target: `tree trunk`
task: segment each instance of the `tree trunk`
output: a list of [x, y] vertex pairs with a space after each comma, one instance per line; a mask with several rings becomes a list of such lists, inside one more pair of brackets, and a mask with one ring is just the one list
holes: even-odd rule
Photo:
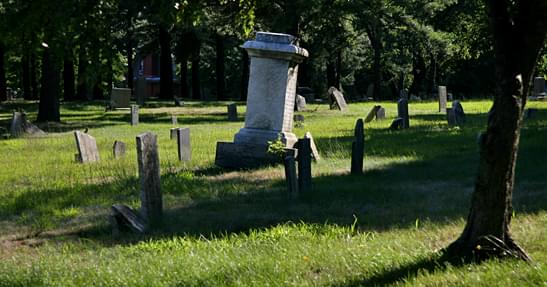
[[7, 99], [7, 85], [5, 73], [5, 64], [4, 60], [5, 56], [5, 47], [3, 43], [0, 43], [0, 101], [6, 101]]
[[367, 26], [366, 29], [367, 35], [371, 43], [373, 51], [373, 75], [372, 75], [374, 87], [373, 92], [373, 98], [376, 102], [380, 100], [380, 95], [382, 80], [382, 69], [383, 71], [382, 62], [382, 55], [383, 45], [382, 45], [379, 33], [373, 26]]
[[46, 122], [51, 121], [56, 122], [60, 122], [59, 90], [60, 78], [59, 71], [52, 58], [50, 48], [44, 48], [42, 58], [42, 69], [41, 86], [39, 108], [37, 119], [40, 122]]
[[225, 76], [225, 68], [224, 61], [225, 63], [224, 42], [223, 35], [217, 34], [215, 36], [216, 60], [216, 84], [217, 100], [226, 100], [225, 87], [226, 87]]
[[415, 53], [413, 59], [413, 68], [412, 66], [413, 81], [409, 89], [409, 95], [414, 95], [419, 96], [420, 92], [423, 87], [423, 82], [425, 78], [425, 76], [427, 72], [425, 62], [422, 56], [417, 53]]
[[28, 100], [32, 99], [31, 83], [30, 78], [30, 60], [28, 56], [29, 55], [29, 51], [24, 51], [25, 55], [23, 56], [21, 61], [22, 69], [22, 76], [23, 94], [23, 99]]
[[133, 60], [133, 48], [131, 36], [128, 36], [127, 42], [126, 45], [126, 53], [128, 61], [127, 76], [127, 86], [131, 91], [132, 95], [133, 93], [133, 81], [134, 77]]
[[31, 98], [33, 100], [38, 100], [39, 98], [38, 80], [38, 75], [37, 62], [35, 53], [31, 50], [30, 57], [30, 81], [32, 90], [31, 93], [32, 93]]
[[78, 76], [77, 83], [77, 99], [83, 101], [87, 100], [88, 88], [87, 77], [86, 72], [87, 74], [87, 66], [88, 66], [86, 53], [85, 49], [86, 48], [81, 45], [80, 45], [78, 57], [78, 73], [77, 78]]
[[171, 45], [171, 37], [169, 33], [166, 28], [162, 25], [160, 25], [159, 30], [160, 56], [160, 99], [173, 99], [173, 72], [172, 68]]
[[192, 57], [192, 98], [195, 99], [201, 99], [200, 75], [200, 52], [201, 44], [199, 40], [196, 40], [194, 43], [195, 46]]
[[65, 51], [63, 65], [63, 74], [64, 96], [64, 101], [71, 101], [75, 100], [75, 79], [74, 62], [72, 54], [72, 50]]
[[[515, 175], [515, 169], [523, 111], [538, 57], [547, 33], [547, 2], [542, 0], [530, 1], [520, 1], [516, 4], [511, 4], [507, 1], [487, 0], [494, 41], [496, 86], [493, 106], [489, 113], [487, 131], [481, 136], [479, 169], [466, 226], [460, 237], [447, 248], [447, 254], [453, 256], [474, 257], [480, 259], [496, 256], [508, 256], [531, 260], [524, 250], [511, 238], [510, 227], [512, 212], [512, 197]], [[509, 11], [519, 11], [513, 19]], [[519, 9], [516, 9], [510, 5], [518, 5]]]
[[241, 89], [241, 98], [242, 102], [247, 100], [248, 90], [248, 86], [250, 71], [250, 66], [249, 68], [250, 62], [249, 57], [246, 51], [247, 50], [241, 49], [242, 53], [242, 68]]
[[185, 56], [181, 59], [180, 66], [180, 83], [181, 97], [186, 98], [191, 98], [191, 97], [188, 92], [188, 84], [187, 80], [188, 76], [188, 55], [183, 55]]

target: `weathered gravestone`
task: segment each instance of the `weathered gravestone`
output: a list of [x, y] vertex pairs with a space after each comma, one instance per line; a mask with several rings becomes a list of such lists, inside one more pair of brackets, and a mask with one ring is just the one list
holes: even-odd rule
[[228, 120], [231, 121], [236, 121], [238, 120], [237, 109], [237, 105], [235, 103], [227, 105]]
[[191, 159], [191, 155], [190, 134], [190, 129], [188, 128], [178, 128], [176, 131], [177, 139], [178, 153], [178, 157], [179, 161], [190, 161]]
[[20, 136], [24, 134], [31, 135], [43, 135], [46, 133], [26, 119], [26, 113], [21, 112], [17, 112], [13, 111], [12, 118], [10, 125], [10, 134], [12, 137], [16, 137]]
[[146, 79], [142, 76], [141, 76], [137, 79], [136, 84], [135, 91], [136, 103], [141, 106], [144, 105], [144, 102], [146, 94]]
[[444, 113], [446, 112], [447, 106], [447, 90], [446, 86], [438, 86], [439, 107], [439, 112]]
[[376, 120], [384, 120], [386, 117], [386, 113], [385, 108], [381, 107], [380, 107], [377, 112], [376, 115]]
[[295, 108], [296, 111], [304, 111], [306, 108], [306, 101], [305, 97], [304, 97], [300, 95], [296, 95], [296, 99]]
[[300, 192], [305, 193], [311, 190], [312, 179], [311, 168], [311, 146], [310, 139], [306, 138], [298, 139], [298, 153], [297, 157], [298, 163], [298, 184]]
[[176, 139], [177, 137], [177, 129], [179, 128], [171, 128], [170, 131], [170, 137], [171, 141], [172, 139]]
[[115, 109], [116, 108], [129, 108], [130, 104], [131, 92], [131, 90], [126, 88], [112, 88], [110, 100], [110, 107]]
[[328, 90], [328, 94], [330, 105], [330, 109], [338, 109], [343, 112], [347, 111], [347, 104], [343, 95], [339, 90], [334, 87], [330, 87]]
[[139, 106], [137, 105], [131, 105], [131, 111], [130, 109], [131, 115], [131, 125], [134, 126], [138, 124], [139, 122]]
[[543, 77], [536, 77], [534, 78], [533, 87], [533, 96], [538, 97], [545, 97], [546, 93], [545, 92], [545, 78]]
[[316, 161], [320, 159], [320, 156], [318, 150], [316, 146], [312, 135], [310, 132], [306, 132], [305, 136], [303, 137], [310, 140], [310, 146], [312, 154], [312, 158]]
[[380, 105], [375, 105], [370, 111], [366, 117], [365, 119], [365, 123], [368, 123], [372, 121], [377, 115], [377, 114], [381, 107]]
[[357, 119], [354, 132], [354, 140], [352, 143], [352, 147], [351, 170], [351, 174], [355, 175], [359, 175], [363, 173], [363, 169], [364, 147], [364, 124], [362, 119]]
[[[250, 58], [250, 72], [248, 88], [247, 109], [245, 116], [245, 126], [234, 137], [233, 143], [225, 142], [218, 142], [215, 161], [218, 166], [242, 168], [270, 163], [273, 159], [268, 152], [268, 142], [276, 141], [279, 137], [285, 148], [292, 148], [297, 141], [296, 135], [292, 134], [294, 109], [298, 71], [298, 64], [309, 55], [306, 50], [293, 44], [295, 37], [285, 34], [257, 32], [255, 40], [246, 42], [243, 46]], [[282, 163], [283, 157], [276, 157], [275, 162]]]
[[173, 125], [177, 125], [178, 124], [178, 120], [177, 115], [171, 115], [171, 122]]
[[459, 100], [454, 100], [452, 103], [452, 109], [454, 113], [455, 117], [455, 121], [456, 125], [461, 125], [465, 123], [465, 115], [463, 107], [460, 102]]
[[140, 190], [141, 208], [140, 215], [146, 222], [150, 228], [154, 226], [160, 222], [162, 217], [162, 207], [163, 209], [161, 188], [160, 167], [157, 143], [157, 135], [150, 133], [144, 133], [136, 136], [138, 167], [139, 172]]
[[83, 133], [79, 131], [75, 131], [74, 133], [78, 152], [79, 153], [75, 155], [77, 160], [82, 163], [98, 161], [100, 158], [98, 149], [95, 138], [87, 134]]
[[396, 130], [403, 129], [404, 125], [404, 119], [400, 118], [396, 118], [392, 123], [389, 128], [389, 130]]
[[406, 98], [402, 98], [398, 100], [398, 118], [402, 118], [403, 119], [403, 123], [402, 128], [405, 129], [409, 128], [409, 118], [408, 105], [408, 101]]
[[291, 201], [297, 200], [299, 195], [298, 184], [298, 179], [297, 174], [296, 163], [294, 155], [287, 155], [284, 159], [285, 176], [287, 184], [288, 198]]
[[116, 140], [113, 145], [113, 155], [115, 159], [125, 156], [126, 150], [126, 145], [124, 142]]
[[447, 108], [446, 111], [447, 117], [447, 121], [449, 126], [453, 126], [457, 125], [456, 116], [454, 111], [453, 108]]

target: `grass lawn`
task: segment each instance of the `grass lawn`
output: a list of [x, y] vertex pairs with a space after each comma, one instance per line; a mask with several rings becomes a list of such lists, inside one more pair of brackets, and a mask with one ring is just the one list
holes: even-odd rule
[[[349, 176], [353, 128], [357, 118], [364, 118], [375, 103], [352, 103], [348, 112], [329, 111], [327, 105], [308, 105], [304, 124], [293, 131], [301, 138], [307, 130], [313, 134], [322, 159], [313, 165], [313, 191], [296, 204], [287, 202], [283, 168], [279, 166], [243, 171], [226, 171], [214, 167], [216, 141], [233, 141], [233, 136], [243, 125], [243, 117], [237, 122], [227, 122], [225, 103], [188, 102], [184, 107], [173, 107], [171, 103], [152, 103], [140, 109], [140, 125], [129, 126], [129, 111], [104, 112], [102, 104], [64, 104], [61, 113], [63, 124], [50, 126], [50, 133], [43, 137], [0, 140], [0, 286], [276, 286], [295, 285], [368, 286], [383, 285], [424, 286], [547, 286], [547, 102], [529, 102], [528, 107], [539, 109], [533, 118], [525, 122], [521, 136], [514, 201], [515, 210], [512, 228], [515, 237], [536, 261], [532, 264], [515, 261], [493, 261], [469, 265], [437, 265], [438, 251], [454, 240], [462, 230], [468, 209], [478, 162], [477, 134], [485, 128], [490, 101], [463, 101], [468, 122], [461, 128], [447, 126], [445, 115], [438, 113], [437, 102], [410, 103], [411, 129], [393, 132], [386, 130], [396, 114], [396, 103], [382, 103], [389, 119], [365, 124], [365, 175]], [[108, 218], [112, 203], [124, 203], [136, 208], [140, 207], [135, 141], [135, 135], [150, 130], [158, 135], [165, 220], [159, 230], [147, 235], [125, 234], [119, 239], [112, 238]], [[79, 164], [74, 162], [75, 146], [73, 130], [86, 128], [97, 140], [101, 156], [99, 163]], [[178, 114], [179, 126], [191, 128], [192, 162], [186, 163], [177, 161], [176, 141], [168, 139], [172, 113]], [[23, 107], [31, 120], [35, 119], [37, 104], [20, 102], [0, 105], [0, 125], [7, 126], [13, 109]], [[114, 140], [125, 141], [128, 151], [124, 158], [115, 160], [111, 154]]]

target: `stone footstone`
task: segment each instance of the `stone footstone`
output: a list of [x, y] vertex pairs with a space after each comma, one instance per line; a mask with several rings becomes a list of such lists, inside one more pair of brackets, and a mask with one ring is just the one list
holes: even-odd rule
[[174, 96], [175, 105], [176, 107], [180, 107], [183, 106], [183, 103], [181, 98], [175, 97]]
[[362, 119], [357, 119], [354, 132], [354, 140], [352, 143], [352, 148], [351, 171], [351, 175], [358, 175], [363, 174], [363, 169], [364, 147], [364, 124]]
[[138, 125], [139, 121], [139, 106], [137, 105], [131, 105], [131, 125], [133, 126]]
[[188, 128], [178, 128], [176, 131], [177, 136], [178, 156], [179, 161], [190, 161], [191, 159], [191, 155], [190, 134], [190, 129]]
[[95, 138], [87, 134], [83, 133], [79, 131], [74, 132], [78, 153], [76, 157], [81, 163], [92, 162], [98, 161], [100, 158], [98, 149]]
[[447, 106], [447, 90], [446, 86], [438, 86], [439, 108], [439, 112], [444, 113], [446, 112]]
[[237, 121], [238, 119], [237, 110], [237, 106], [234, 102], [234, 104], [231, 104], [227, 105], [228, 120], [231, 121]]
[[170, 131], [170, 137], [171, 141], [172, 139], [176, 139], [177, 137], [177, 129], [179, 128], [171, 128]]
[[140, 188], [140, 192], [141, 206], [140, 215], [147, 223], [147, 228], [152, 228], [161, 222], [163, 205], [162, 200], [160, 166], [157, 144], [157, 135], [148, 132], [138, 135], [136, 138], [136, 145], [137, 153]]
[[111, 213], [109, 218], [112, 228], [112, 233], [113, 237], [118, 238], [121, 231], [131, 230], [138, 233], [147, 233], [147, 225], [145, 220], [141, 218], [138, 212], [127, 206], [122, 204], [115, 204], [111, 206]]
[[115, 159], [125, 156], [126, 150], [126, 145], [124, 142], [116, 140], [113, 145], [113, 155]]
[[465, 122], [465, 113], [463, 107], [460, 102], [459, 100], [456, 100], [452, 102], [452, 110], [453, 110], [455, 115], [455, 119], [456, 125], [463, 125]]
[[171, 121], [172, 125], [176, 125], [178, 124], [178, 120], [177, 115], [171, 115]]
[[334, 87], [330, 87], [328, 91], [328, 93], [330, 104], [330, 109], [338, 109], [343, 112], [347, 111], [347, 104], [343, 95], [339, 90]]
[[453, 126], [457, 125], [456, 116], [454, 110], [451, 108], [447, 108], [446, 111], [447, 117], [447, 121], [449, 126]]
[[365, 123], [368, 123], [372, 121], [376, 117], [378, 112], [381, 107], [380, 105], [375, 105], [370, 111], [368, 114], [365, 119]]

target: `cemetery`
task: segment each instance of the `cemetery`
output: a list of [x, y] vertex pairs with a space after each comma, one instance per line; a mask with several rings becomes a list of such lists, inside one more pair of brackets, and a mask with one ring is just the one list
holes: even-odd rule
[[[115, 0], [92, 4], [36, 2], [32, 5], [11, 1], [0, 4], [0, 269], [0, 287], [7, 286], [544, 286], [547, 282], [547, 126], [546, 73], [547, 4], [537, 1], [467, 3], [465, 8], [449, 1], [405, 3], [336, 1], [203, 1], [153, 1], [148, 4]], [[59, 16], [55, 9], [78, 16]]]

